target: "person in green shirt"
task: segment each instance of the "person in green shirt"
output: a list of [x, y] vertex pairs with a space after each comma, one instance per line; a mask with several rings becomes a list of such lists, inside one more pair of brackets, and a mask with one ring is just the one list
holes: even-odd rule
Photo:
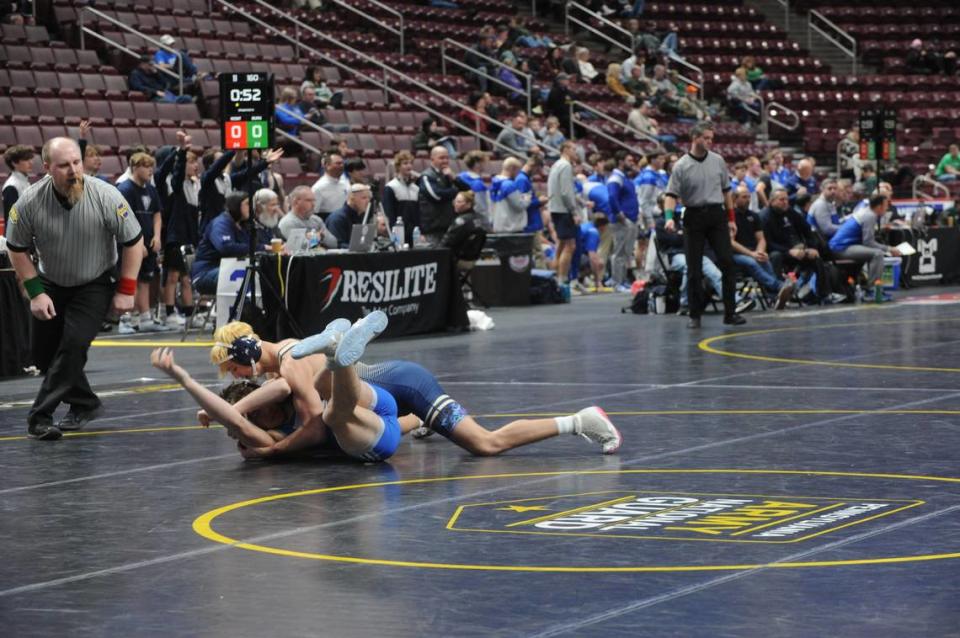
[[951, 144], [948, 149], [948, 153], [944, 155], [938, 164], [935, 170], [935, 174], [938, 181], [945, 182], [951, 182], [957, 179], [960, 174], [960, 147], [956, 144]]

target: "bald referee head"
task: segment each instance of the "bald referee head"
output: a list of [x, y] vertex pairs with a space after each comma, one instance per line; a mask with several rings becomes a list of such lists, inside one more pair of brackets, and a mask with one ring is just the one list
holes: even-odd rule
[[83, 164], [79, 146], [74, 140], [64, 137], [55, 137], [45, 143], [42, 149], [41, 155], [44, 169], [52, 178], [55, 190], [72, 205], [76, 204], [80, 199], [83, 193]]

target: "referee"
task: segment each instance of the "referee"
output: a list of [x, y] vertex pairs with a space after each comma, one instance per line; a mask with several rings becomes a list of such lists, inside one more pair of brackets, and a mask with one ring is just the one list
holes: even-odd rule
[[[120, 314], [133, 309], [138, 273], [144, 251], [141, 228], [123, 196], [113, 186], [98, 179], [85, 180], [79, 147], [72, 139], [52, 138], [43, 147], [41, 155], [46, 176], [23, 192], [8, 216], [6, 232], [11, 261], [31, 300], [33, 357], [37, 366], [45, 375], [39, 393], [27, 416], [29, 437], [42, 440], [59, 440], [63, 430], [78, 430], [102, 413], [102, 403], [90, 387], [83, 371], [90, 345], [111, 305]], [[54, 412], [61, 403], [69, 403], [69, 411], [56, 426], [53, 422]], [[121, 275], [116, 281], [117, 244], [123, 244]], [[28, 253], [33, 249], [39, 257], [39, 275]]]
[[724, 309], [724, 324], [741, 325], [747, 322], [735, 312], [735, 269], [730, 238], [736, 231], [736, 227], [729, 175], [725, 161], [721, 156], [710, 151], [714, 136], [713, 124], [701, 121], [691, 129], [691, 151], [676, 162], [668, 183], [664, 199], [665, 231], [674, 232], [676, 227], [673, 217], [678, 199], [683, 203], [684, 246], [686, 261], [690, 318], [688, 328], [700, 328], [703, 308], [702, 265], [705, 241], [709, 242], [717, 258], [717, 264], [722, 273], [722, 293]]

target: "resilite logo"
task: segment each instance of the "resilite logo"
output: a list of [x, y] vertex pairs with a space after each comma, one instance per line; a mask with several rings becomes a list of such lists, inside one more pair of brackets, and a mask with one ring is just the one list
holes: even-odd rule
[[447, 529], [455, 531], [576, 536], [653, 540], [782, 543], [798, 542], [924, 504], [919, 500], [906, 500], [745, 495], [673, 493], [637, 491], [615, 491], [554, 496], [488, 503], [466, 504], [459, 507], [448, 522]]
[[399, 268], [371, 271], [344, 269], [337, 267], [326, 268], [320, 278], [319, 285], [322, 295], [322, 305], [321, 312], [327, 309], [338, 296], [342, 303], [386, 303], [434, 294], [437, 290], [438, 262], [431, 262]]

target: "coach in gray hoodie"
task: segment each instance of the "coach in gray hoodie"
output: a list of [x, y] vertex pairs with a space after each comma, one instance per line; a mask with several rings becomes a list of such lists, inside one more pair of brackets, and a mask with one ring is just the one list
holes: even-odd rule
[[573, 220], [573, 214], [578, 211], [574, 182], [574, 173], [573, 166], [577, 159], [576, 148], [573, 142], [567, 141], [560, 146], [561, 158], [551, 166], [548, 178], [548, 203], [552, 225], [551, 234], [555, 234], [558, 241], [557, 252], [557, 275], [561, 283], [568, 282], [570, 266], [575, 249], [577, 234], [577, 227]]

